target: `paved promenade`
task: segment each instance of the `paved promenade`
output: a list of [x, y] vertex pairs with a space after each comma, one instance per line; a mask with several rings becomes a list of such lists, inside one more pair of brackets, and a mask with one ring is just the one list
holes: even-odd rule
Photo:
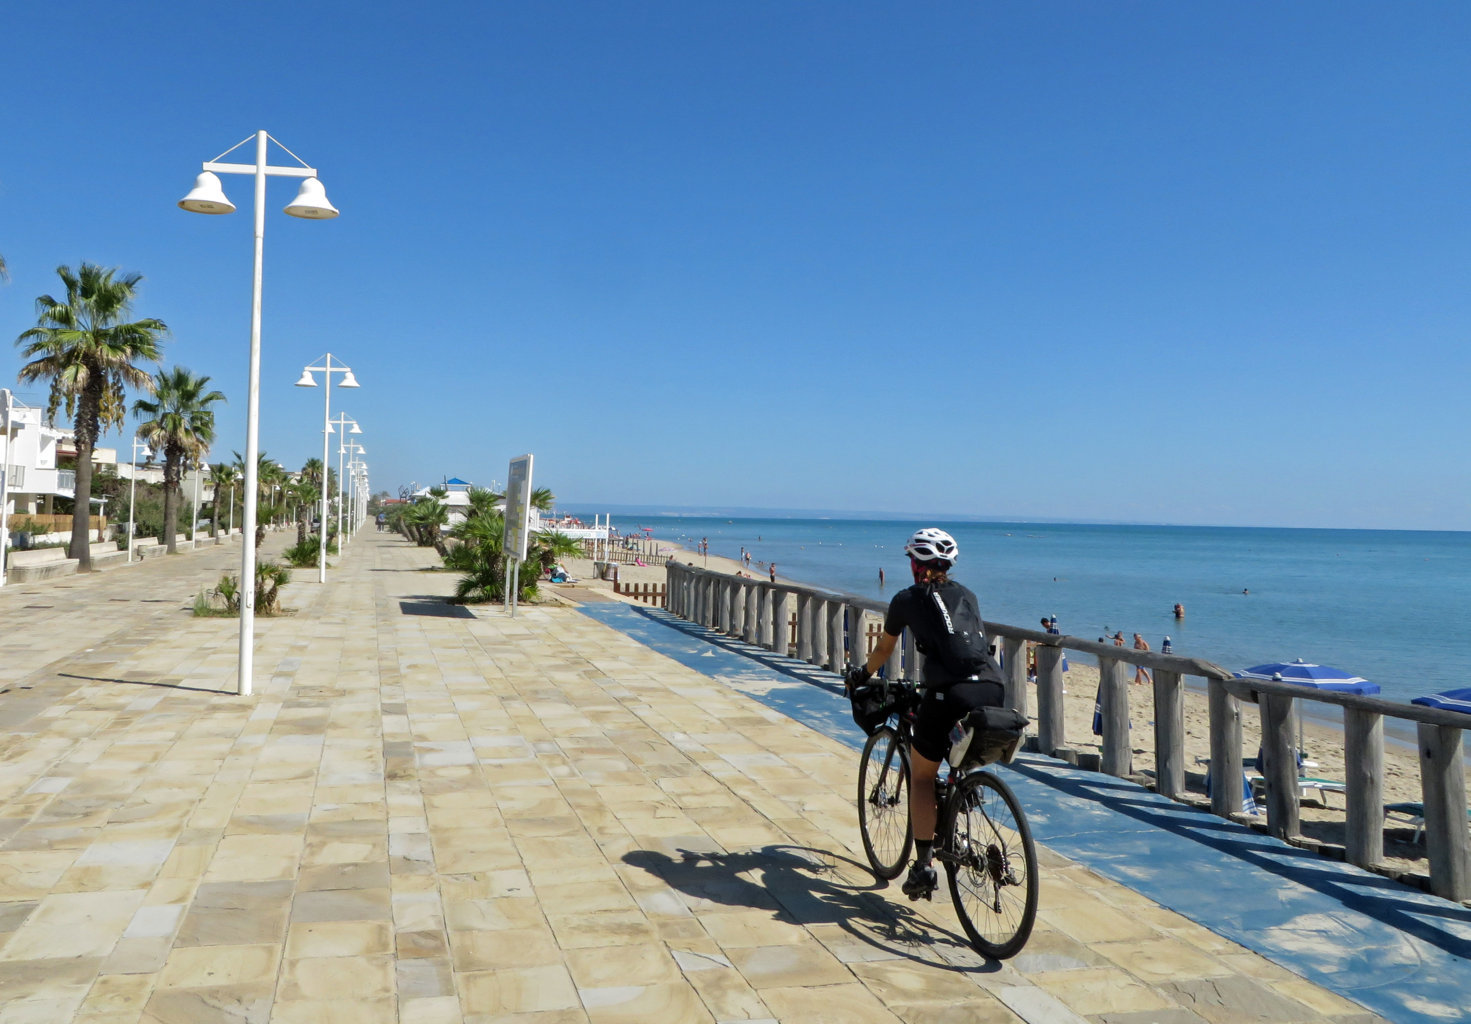
[[[308, 570], [285, 593], [296, 615], [257, 622], [256, 695], [233, 697], [236, 622], [190, 616], [191, 597], [239, 563], [235, 545], [104, 573], [0, 589], [0, 1023], [209, 1024], [216, 1022], [670, 1022], [721, 1021], [1096, 1024], [1367, 1024], [1376, 1015], [1090, 867], [1050, 811], [1039, 925], [1024, 955], [1003, 965], [981, 961], [964, 945], [948, 901], [917, 905], [873, 884], [857, 841], [854, 750], [698, 668], [703, 650], [672, 658], [612, 619], [622, 606], [523, 606], [517, 617], [441, 604], [454, 576], [426, 571], [434, 556], [371, 528], [351, 544], [322, 587]], [[734, 655], [706, 643], [711, 662]], [[1331, 931], [1319, 953], [1337, 953]]]

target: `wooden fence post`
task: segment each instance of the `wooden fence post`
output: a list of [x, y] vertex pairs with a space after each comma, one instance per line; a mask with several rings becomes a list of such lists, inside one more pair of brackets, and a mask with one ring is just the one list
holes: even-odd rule
[[1026, 641], [1012, 638], [1002, 638], [1003, 661], [1004, 705], [1014, 709], [1025, 715], [1028, 711]]
[[772, 588], [772, 650], [785, 658], [790, 652], [789, 644], [790, 630], [789, 626], [791, 598], [790, 592], [783, 589]]
[[1264, 779], [1268, 832], [1280, 839], [1289, 839], [1300, 835], [1300, 789], [1298, 782], [1295, 718], [1295, 702], [1293, 698], [1275, 694], [1263, 693], [1259, 695], [1262, 736], [1262, 758], [1259, 767]]
[[844, 626], [848, 607], [840, 601], [829, 601], [828, 606], [828, 666], [830, 670], [842, 674], [847, 663], [844, 640], [845, 636]]
[[1124, 665], [1118, 659], [1100, 656], [1100, 695], [1102, 726], [1102, 771], [1116, 777], [1124, 777], [1130, 774], [1132, 755], [1129, 731], [1128, 685], [1124, 677]]
[[1054, 751], [1065, 745], [1064, 705], [1062, 661], [1063, 651], [1057, 647], [1039, 645], [1037, 649], [1037, 660], [1038, 690], [1037, 694], [1038, 714], [1036, 725], [1039, 748], [1043, 754], [1052, 756]]
[[1185, 794], [1184, 742], [1184, 697], [1181, 676], [1176, 672], [1158, 669], [1153, 672], [1154, 708], [1154, 730], [1156, 757], [1156, 784], [1159, 794], [1178, 799]]
[[1462, 730], [1458, 727], [1423, 724], [1417, 726], [1421, 769], [1425, 835], [1432, 891], [1439, 896], [1457, 901], [1471, 898], [1471, 874], [1468, 870], [1468, 836], [1465, 783], [1462, 753]]
[[847, 646], [848, 660], [850, 664], [861, 665], [866, 663], [869, 652], [867, 641], [868, 620], [866, 609], [856, 605], [848, 605]]
[[813, 654], [813, 613], [814, 596], [804, 591], [797, 593], [796, 605], [797, 623], [797, 659], [806, 662], [810, 662]]
[[811, 655], [808, 662], [815, 666], [825, 666], [827, 662], [827, 646], [828, 642], [827, 615], [828, 601], [819, 595], [813, 598], [810, 610], [811, 628]]
[[1211, 809], [1217, 816], [1228, 817], [1241, 813], [1243, 804], [1243, 776], [1241, 762], [1242, 729], [1240, 701], [1227, 691], [1223, 682], [1215, 678], [1209, 678], [1208, 685], [1209, 724], [1210, 732], [1210, 756], [1209, 773]]
[[1358, 866], [1368, 868], [1381, 863], [1384, 855], [1383, 772], [1384, 760], [1383, 717], [1379, 714], [1354, 708], [1344, 708], [1347, 803], [1345, 842], [1347, 861]]
[[761, 645], [775, 652], [777, 645], [777, 633], [775, 629], [775, 621], [778, 614], [776, 589], [769, 585], [763, 586], [761, 624]]
[[744, 622], [745, 602], [744, 598], [745, 582], [743, 578], [732, 577], [727, 634], [732, 637], [739, 637], [742, 633]]

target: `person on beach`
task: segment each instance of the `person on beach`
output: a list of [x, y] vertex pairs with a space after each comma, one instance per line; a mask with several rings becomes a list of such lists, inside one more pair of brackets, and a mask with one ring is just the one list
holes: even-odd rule
[[[1005, 692], [999, 667], [989, 653], [975, 594], [947, 575], [958, 558], [958, 546], [950, 534], [936, 528], [920, 528], [905, 545], [915, 582], [891, 599], [879, 640], [864, 664], [849, 667], [844, 680], [849, 692], [865, 683], [889, 660], [903, 631], [909, 628], [919, 651], [927, 655], [924, 664], [924, 694], [914, 722], [910, 788], [910, 811], [916, 858], [901, 889], [912, 900], [932, 898], [938, 875], [931, 864], [937, 813], [935, 778], [950, 746], [949, 731], [975, 707], [1002, 705]], [[965, 676], [953, 671], [957, 645], [966, 647], [965, 663], [974, 666]]]
[[880, 588], [883, 588], [885, 584], [885, 575], [884, 570], [881, 566], [878, 571], [878, 579]]
[[1174, 616], [1177, 620], [1185, 618], [1185, 610], [1182, 603], [1177, 603], [1174, 605], [1173, 612]]
[[769, 565], [769, 578], [771, 583], [776, 583], [776, 575], [775, 564], [774, 562]]
[[[1148, 682], [1152, 684], [1152, 674], [1142, 666], [1136, 666], [1136, 673], [1133, 681], [1136, 685]], [[1151, 649], [1140, 633], [1136, 632], [1133, 636], [1133, 649], [1137, 651], [1147, 651]]]

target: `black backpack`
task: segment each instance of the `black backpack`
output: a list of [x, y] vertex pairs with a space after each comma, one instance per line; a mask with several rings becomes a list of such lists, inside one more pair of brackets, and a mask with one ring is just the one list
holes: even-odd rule
[[989, 681], [1000, 681], [1000, 671], [990, 653], [982, 620], [973, 597], [969, 591], [959, 586], [931, 586], [926, 588], [925, 603], [937, 625], [933, 633], [936, 638], [923, 653], [929, 658], [935, 659], [948, 675], [956, 679], [977, 676]]

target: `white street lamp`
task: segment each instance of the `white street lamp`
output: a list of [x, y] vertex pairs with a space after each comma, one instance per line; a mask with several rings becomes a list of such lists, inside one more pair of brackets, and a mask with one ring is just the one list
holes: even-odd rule
[[13, 409], [13, 397], [10, 389], [0, 389], [0, 396], [3, 396], [3, 419], [0, 419], [0, 435], [5, 438], [4, 455], [0, 459], [0, 587], [5, 586], [6, 566], [8, 558], [8, 516], [11, 445], [11, 437]]
[[330, 418], [330, 403], [331, 375], [335, 372], [344, 374], [339, 386], [346, 388], [356, 388], [360, 386], [353, 375], [351, 369], [340, 363], [334, 366], [332, 353], [327, 353], [321, 366], [308, 365], [304, 368], [302, 376], [295, 384], [299, 387], [317, 387], [316, 383], [311, 374], [314, 370], [324, 373], [324, 420], [321, 483], [320, 540], [319, 549], [319, 583], [326, 583], [326, 557], [328, 538], [327, 524], [329, 517], [327, 470], [329, 463], [329, 437], [332, 432], [332, 422]]
[[[355, 500], [356, 496], [355, 490], [356, 484], [356, 468], [358, 464], [358, 456], [365, 451], [363, 447], [355, 442], [351, 442], [344, 438], [343, 443], [344, 449], [349, 458], [347, 470], [354, 478], [354, 490], [350, 492], [350, 499]], [[350, 516], [350, 529], [356, 531], [358, 524], [357, 519]]]
[[[343, 503], [344, 497], [343, 458], [348, 443], [346, 432], [339, 438], [339, 450], [337, 512], [337, 532], [340, 552], [347, 539], [343, 529]], [[334, 426], [340, 431], [346, 430], [346, 425], [351, 424], [350, 434], [362, 434], [359, 424], [343, 413], [337, 417], [329, 420], [329, 430]]]
[[147, 459], [152, 457], [152, 452], [146, 443], [142, 442], [135, 436], [132, 442], [132, 468], [130, 488], [128, 551], [127, 561], [130, 565], [133, 561], [135, 527], [134, 520], [134, 512], [137, 472], [137, 460], [140, 453]]
[[281, 146], [301, 167], [268, 165], [267, 159], [268, 133], [262, 130], [255, 133], [256, 155], [254, 164], [220, 163], [220, 159], [249, 142], [250, 137], [203, 165], [193, 190], [177, 204], [187, 211], [206, 214], [228, 214], [236, 209], [223, 193], [217, 173], [250, 174], [254, 179], [254, 256], [246, 438], [243, 523], [242, 568], [240, 583], [240, 627], [237, 693], [248, 696], [252, 691], [254, 602], [255, 598], [255, 545], [258, 455], [259, 376], [266, 176], [304, 178], [295, 200], [283, 210], [289, 215], [305, 219], [331, 219], [339, 213], [327, 200], [316, 171]]
[[191, 531], [190, 540], [192, 549], [197, 547], [198, 520], [201, 494], [200, 495], [201, 481], [201, 464], [197, 459], [194, 468], [195, 483]]

